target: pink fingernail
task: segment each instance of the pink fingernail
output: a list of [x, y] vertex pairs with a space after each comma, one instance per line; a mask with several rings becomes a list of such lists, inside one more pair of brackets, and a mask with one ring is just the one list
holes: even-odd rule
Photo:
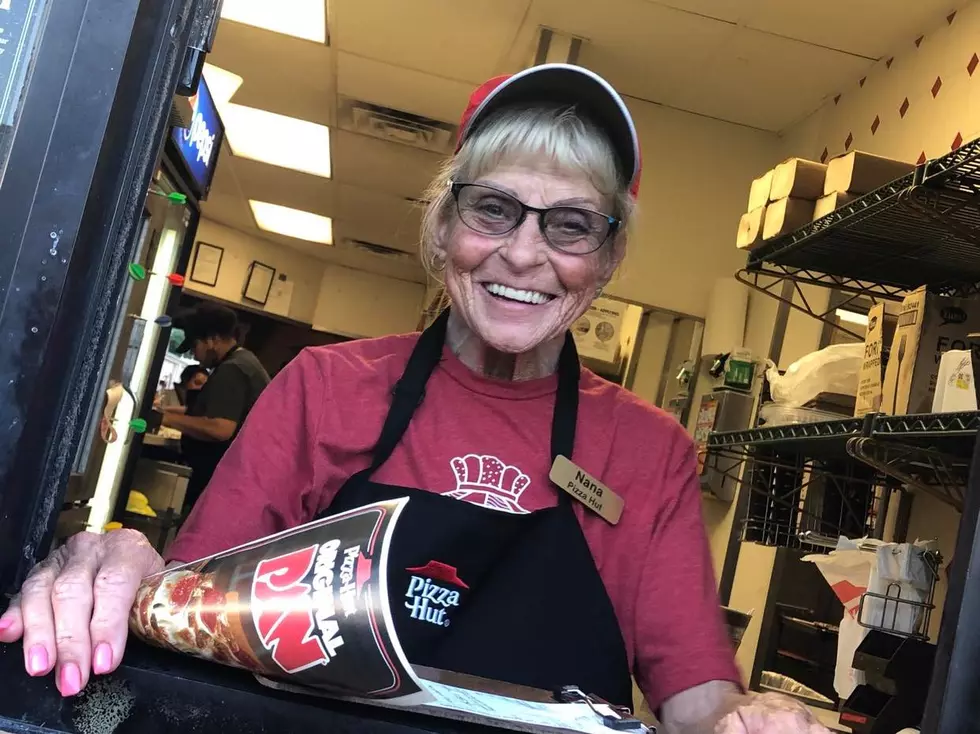
[[47, 651], [43, 645], [37, 644], [30, 648], [28, 655], [28, 671], [31, 676], [45, 675], [49, 667], [49, 660]]
[[80, 669], [75, 663], [67, 663], [61, 669], [59, 679], [59, 689], [62, 695], [67, 697], [77, 695], [80, 691], [82, 687]]
[[2, 633], [11, 627], [13, 623], [13, 619], [4, 619], [0, 618], [0, 633]]
[[113, 654], [111, 646], [106, 643], [100, 643], [95, 650], [93, 658], [93, 671], [99, 675], [108, 673], [111, 669], [113, 661]]

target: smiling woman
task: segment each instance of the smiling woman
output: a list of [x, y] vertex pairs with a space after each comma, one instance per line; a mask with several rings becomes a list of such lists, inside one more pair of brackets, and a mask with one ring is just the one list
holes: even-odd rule
[[[262, 395], [169, 552], [170, 560], [191, 561], [312, 520], [395, 498], [408, 497], [388, 559], [388, 590], [397, 637], [411, 663], [552, 690], [571, 683], [620, 706], [632, 704], [631, 671], [668, 732], [795, 732], [797, 721], [809, 722], [805, 708], [788, 700], [758, 699], [745, 717], [725, 715], [746, 705], [718, 601], [703, 524], [693, 442], [676, 420], [581, 366], [569, 328], [582, 315], [622, 261], [640, 173], [639, 142], [626, 105], [608, 83], [582, 67], [555, 64], [491, 80], [476, 90], [462, 119], [457, 151], [434, 182], [421, 236], [426, 265], [443, 279], [452, 304], [423, 332], [306, 350], [279, 374]], [[40, 676], [57, 664], [62, 693], [74, 694], [90, 675], [118, 665], [129, 607], [141, 576], [161, 564], [134, 538], [104, 542], [99, 553], [79, 540], [34, 571], [22, 598], [0, 620], [0, 640], [24, 639], [29, 671]], [[447, 613], [425, 613], [412, 600], [422, 591], [441, 594]], [[91, 578], [123, 579], [110, 590], [90, 590]], [[76, 601], [53, 590], [83, 589]], [[24, 629], [25, 618], [48, 621]]]

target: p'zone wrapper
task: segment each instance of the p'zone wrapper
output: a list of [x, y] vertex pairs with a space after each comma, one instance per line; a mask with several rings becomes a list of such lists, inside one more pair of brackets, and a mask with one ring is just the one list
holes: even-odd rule
[[130, 616], [131, 632], [155, 645], [340, 695], [390, 699], [417, 694], [422, 690], [394, 634], [386, 591], [387, 552], [397, 519], [408, 500], [404, 498], [366, 506], [290, 530], [193, 563], [170, 569], [143, 580]]

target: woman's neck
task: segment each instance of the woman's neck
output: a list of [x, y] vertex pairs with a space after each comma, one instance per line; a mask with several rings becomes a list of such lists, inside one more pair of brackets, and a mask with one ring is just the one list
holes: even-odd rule
[[491, 378], [517, 381], [541, 378], [552, 374], [556, 371], [559, 355], [565, 338], [560, 337], [541, 344], [530, 351], [518, 354], [501, 352], [485, 344], [455, 312], [451, 311], [447, 331], [447, 344], [451, 351], [470, 369], [477, 373]]

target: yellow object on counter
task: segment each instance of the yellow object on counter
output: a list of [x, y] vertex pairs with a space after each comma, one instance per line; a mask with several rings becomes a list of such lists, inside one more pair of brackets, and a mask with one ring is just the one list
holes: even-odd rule
[[133, 489], [129, 494], [126, 509], [127, 512], [138, 514], [150, 517], [156, 517], [157, 515], [150, 505], [146, 495]]
[[114, 530], [123, 529], [123, 524], [117, 521], [113, 521], [106, 524], [103, 529], [106, 533]]

